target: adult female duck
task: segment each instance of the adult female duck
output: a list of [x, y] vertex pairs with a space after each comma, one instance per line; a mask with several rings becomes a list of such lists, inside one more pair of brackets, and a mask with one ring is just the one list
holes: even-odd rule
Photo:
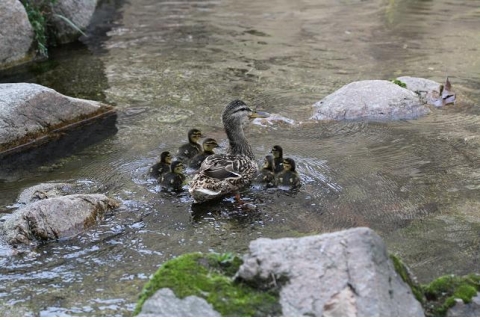
[[250, 119], [269, 116], [265, 113], [258, 112], [251, 110], [243, 101], [235, 100], [226, 106], [222, 114], [222, 120], [227, 137], [229, 141], [229, 148], [227, 154], [216, 154], [208, 156], [203, 162], [198, 172], [192, 180], [189, 187], [189, 191], [193, 198], [195, 203], [199, 203], [218, 198], [222, 196], [233, 192], [237, 192], [242, 188], [250, 184], [258, 169], [253, 152], [244, 134], [243, 127], [248, 124]]

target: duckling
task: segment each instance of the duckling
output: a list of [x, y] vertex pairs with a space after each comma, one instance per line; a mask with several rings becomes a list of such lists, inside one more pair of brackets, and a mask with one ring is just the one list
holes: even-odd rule
[[298, 189], [301, 185], [301, 179], [296, 171], [296, 167], [294, 159], [289, 158], [285, 158], [283, 161], [283, 171], [277, 174], [276, 178], [276, 182], [278, 186], [289, 187], [292, 189]]
[[276, 174], [283, 171], [283, 150], [281, 146], [277, 145], [274, 145], [271, 151], [274, 157], [274, 162], [275, 166], [274, 173]]
[[188, 143], [184, 144], [185, 145], [180, 146], [177, 152], [176, 158], [181, 161], [185, 161], [192, 158], [197, 154], [202, 152], [202, 148], [200, 144], [198, 142], [202, 135], [201, 131], [197, 129], [191, 129], [188, 133]]
[[202, 145], [204, 151], [196, 155], [190, 160], [189, 165], [190, 168], [197, 170], [200, 168], [201, 164], [205, 158], [210, 155], [213, 155], [214, 153], [213, 149], [217, 148], [219, 146], [216, 140], [212, 138], [208, 138], [203, 141]]
[[256, 178], [255, 177], [255, 182], [259, 184], [265, 185], [266, 188], [270, 188], [275, 187], [275, 180], [274, 167], [275, 169], [274, 159], [272, 155], [267, 155], [264, 161], [263, 166]]
[[184, 172], [184, 164], [180, 161], [173, 161], [170, 168], [171, 171], [161, 176], [160, 181], [160, 185], [167, 190], [172, 191], [182, 191], [182, 188], [185, 183], [186, 177], [183, 172]]
[[157, 179], [162, 175], [168, 172], [170, 172], [170, 167], [172, 160], [171, 152], [165, 151], [161, 153], [160, 157], [160, 161], [151, 167], [149, 171], [151, 177]]
[[193, 178], [189, 187], [189, 191], [192, 196], [195, 203], [201, 203], [210, 200], [216, 199], [230, 193], [235, 193], [238, 201], [239, 199], [239, 190], [249, 185], [252, 181], [258, 169], [251, 147], [244, 134], [243, 127], [248, 124], [250, 118], [267, 117], [267, 114], [254, 111], [247, 106], [243, 101], [238, 100], [234, 100], [226, 106], [222, 114], [222, 120], [225, 132], [229, 141], [229, 148], [227, 154], [216, 154], [208, 156], [202, 163], [199, 171]]

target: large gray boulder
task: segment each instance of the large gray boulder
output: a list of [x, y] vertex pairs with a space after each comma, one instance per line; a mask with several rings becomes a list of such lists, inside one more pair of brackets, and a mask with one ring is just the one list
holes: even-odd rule
[[[81, 1], [75, 0], [59, 0], [52, 8], [53, 15], [52, 20], [53, 27], [55, 30], [55, 36], [58, 42], [63, 44], [75, 41], [79, 38], [81, 34], [77, 29], [85, 30], [89, 24], [95, 10], [97, 4], [97, 0], [85, 0]], [[77, 28], [72, 27], [72, 22]], [[71, 22], [71, 23], [67, 22], [65, 19]]]
[[141, 312], [137, 315], [140, 317], [168, 317], [172, 316], [179, 317], [218, 317], [221, 315], [216, 311], [215, 311], [211, 305], [203, 299], [195, 296], [189, 296], [183, 299], [177, 298], [171, 289], [165, 288], [159, 290], [143, 304]]
[[413, 92], [389, 81], [383, 80], [367, 80], [363, 81], [359, 81], [348, 84], [314, 104], [314, 115], [309, 119], [316, 120], [369, 120], [384, 121], [410, 119], [414, 119], [429, 113], [430, 109], [421, 101], [419, 96]]
[[98, 115], [105, 113], [113, 108], [99, 102], [69, 97], [61, 94], [52, 89], [40, 85], [27, 83], [0, 84], [0, 153], [9, 149], [35, 140], [36, 139], [47, 136], [53, 131]]
[[87, 228], [95, 224], [105, 211], [119, 207], [119, 202], [102, 194], [75, 194], [45, 199], [33, 202], [23, 207], [4, 217], [5, 221], [0, 226], [0, 236], [2, 236], [5, 242], [11, 245], [17, 245], [22, 244], [35, 246], [44, 241], [54, 240], [72, 237], [82, 232]]
[[34, 38], [34, 33], [24, 7], [19, 0], [2, 0], [0, 3], [0, 69], [2, 69], [17, 64], [25, 62], [32, 57], [30, 51]]
[[407, 284], [401, 280], [388, 256], [384, 242], [375, 232], [367, 228], [357, 228], [323, 235], [298, 238], [286, 238], [274, 240], [261, 238], [250, 243], [250, 253], [245, 256], [243, 264], [237, 273], [236, 278], [255, 283], [275, 281], [279, 283], [285, 283], [280, 290], [280, 299], [283, 315], [292, 317], [301, 316], [360, 316], [365, 317], [380, 316], [385, 317], [404, 316], [425, 316], [421, 306], [415, 298]]

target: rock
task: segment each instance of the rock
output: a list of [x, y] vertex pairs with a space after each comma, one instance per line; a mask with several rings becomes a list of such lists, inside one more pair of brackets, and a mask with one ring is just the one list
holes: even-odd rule
[[265, 127], [270, 127], [274, 125], [275, 124], [279, 124], [296, 125], [295, 120], [276, 114], [271, 114], [266, 118], [256, 118], [251, 122], [254, 124], [259, 125]]
[[105, 211], [118, 207], [119, 203], [115, 200], [101, 194], [75, 194], [36, 201], [25, 206], [4, 217], [5, 221], [0, 227], [0, 235], [3, 235], [6, 242], [11, 245], [23, 244], [32, 245], [37, 245], [39, 242], [72, 237], [80, 233], [94, 224], [97, 220]]
[[0, 153], [23, 144], [31, 142], [42, 137], [46, 137], [55, 130], [96, 116], [112, 110], [113, 108], [98, 102], [87, 100], [68, 97], [61, 94], [52, 89], [35, 84], [23, 83], [18, 83], [14, 84], [0, 84]]
[[42, 184], [35, 185], [26, 189], [21, 192], [17, 199], [17, 204], [24, 205], [40, 200], [57, 197], [78, 193], [89, 193], [89, 186], [85, 183], [40, 183]]
[[167, 317], [171, 316], [180, 317], [218, 317], [221, 315], [216, 311], [214, 310], [212, 306], [203, 299], [195, 296], [189, 296], [183, 299], [180, 299], [175, 296], [172, 290], [165, 288], [159, 290], [143, 304], [142, 309], [138, 316], [145, 317]]
[[432, 91], [435, 90], [439, 90], [441, 84], [437, 82], [432, 80], [421, 78], [407, 76], [397, 77], [396, 79], [406, 84], [406, 89], [407, 89], [416, 93], [421, 96], [419, 97], [425, 98], [427, 93]]
[[6, 68], [18, 64], [25, 62], [34, 56], [30, 52], [34, 38], [34, 33], [24, 7], [20, 1], [16, 0], [1, 0], [0, 5], [0, 69]]
[[406, 84], [407, 89], [412, 91], [419, 95], [423, 102], [432, 105], [436, 107], [442, 107], [448, 104], [453, 104], [456, 100], [456, 96], [451, 90], [451, 85], [447, 77], [445, 84], [441, 84], [431, 80], [406, 76], [396, 78]]
[[51, 198], [62, 196], [74, 193], [74, 185], [70, 183], [43, 183], [38, 185], [33, 186], [26, 189], [20, 194], [17, 200], [17, 203], [25, 205], [36, 201]]
[[316, 120], [369, 120], [386, 121], [391, 120], [414, 119], [429, 113], [430, 111], [415, 93], [389, 81], [383, 80], [368, 80], [364, 81], [359, 81], [348, 84], [314, 104], [315, 114], [309, 119]]
[[460, 299], [455, 299], [455, 305], [449, 309], [448, 308], [447, 315], [449, 317], [479, 317], [480, 315], [480, 297], [477, 292], [477, 296], [473, 297], [471, 302], [466, 304]]
[[97, 4], [97, 0], [87, 0], [83, 1], [73, 0], [63, 0], [57, 2], [53, 7], [53, 12], [52, 21], [55, 36], [58, 42], [63, 44], [75, 41], [80, 37], [81, 33], [63, 18], [65, 18], [72, 22], [75, 26], [84, 31], [89, 24], [95, 10]]
[[244, 261], [237, 273], [236, 278], [252, 283], [271, 282], [273, 278], [277, 282], [285, 283], [280, 290], [280, 302], [284, 316], [360, 316], [364, 317], [379, 316], [387, 317], [400, 316], [423, 316], [424, 313], [420, 304], [414, 297], [411, 290], [394, 270], [394, 266], [388, 256], [385, 245], [380, 237], [369, 228], [356, 228], [329, 234], [299, 238], [287, 238], [274, 240], [262, 238], [250, 242], [250, 253], [245, 256]]

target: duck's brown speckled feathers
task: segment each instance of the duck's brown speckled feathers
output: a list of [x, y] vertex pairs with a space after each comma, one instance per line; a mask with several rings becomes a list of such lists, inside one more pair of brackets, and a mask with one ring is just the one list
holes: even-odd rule
[[226, 107], [222, 115], [222, 119], [227, 136], [229, 140], [229, 149], [227, 154], [215, 154], [207, 157], [203, 162], [198, 173], [195, 175], [190, 184], [189, 191], [196, 203], [204, 202], [237, 191], [250, 184], [258, 169], [252, 150], [245, 137], [242, 127], [248, 123], [249, 118], [260, 117], [265, 117], [265, 115], [255, 112], [245, 105], [245, 103], [239, 100], [235, 100]]

